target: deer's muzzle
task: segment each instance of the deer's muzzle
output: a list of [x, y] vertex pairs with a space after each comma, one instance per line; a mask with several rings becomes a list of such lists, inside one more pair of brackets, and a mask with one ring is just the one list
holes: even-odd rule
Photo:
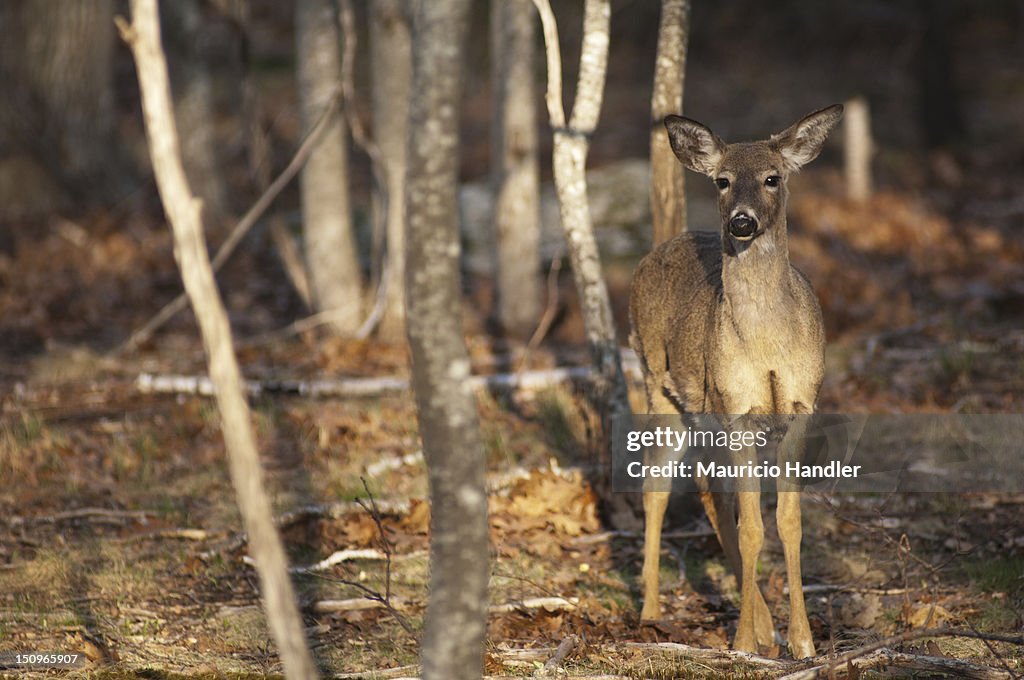
[[756, 220], [752, 217], [743, 213], [738, 213], [730, 219], [728, 226], [730, 234], [735, 238], [742, 240], [749, 240], [755, 235], [758, 225]]

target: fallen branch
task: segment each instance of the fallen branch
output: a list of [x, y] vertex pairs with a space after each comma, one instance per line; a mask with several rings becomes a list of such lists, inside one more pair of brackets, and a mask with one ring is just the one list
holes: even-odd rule
[[562, 597], [537, 597], [533, 598], [528, 598], [497, 605], [492, 605], [489, 609], [490, 614], [510, 613], [523, 610], [538, 609], [543, 609], [547, 611], [562, 611], [576, 609], [578, 606], [579, 599], [575, 597], [566, 598]]
[[[811, 594], [837, 592], [850, 592], [870, 594], [885, 596], [900, 595], [915, 592], [921, 589], [904, 587], [896, 588], [879, 588], [861, 587], [850, 584], [803, 584], [802, 588], [803, 594]], [[788, 595], [789, 591], [788, 585], [783, 586], [783, 595]]]
[[84, 519], [117, 524], [123, 524], [129, 521], [135, 521], [145, 524], [149, 518], [154, 516], [152, 512], [140, 511], [114, 510], [100, 508], [82, 508], [49, 515], [23, 518], [15, 516], [8, 519], [8, 524], [12, 526], [30, 523], [54, 524], [60, 522]]
[[[266, 394], [290, 394], [314, 398], [350, 398], [373, 397], [387, 394], [408, 392], [411, 388], [409, 379], [395, 376], [384, 377], [305, 380], [247, 380], [242, 383], [250, 396]], [[501, 391], [535, 391], [563, 383], [588, 379], [592, 373], [591, 367], [562, 367], [558, 368], [479, 376], [471, 376], [468, 381], [472, 388]], [[197, 375], [190, 376], [169, 374], [159, 375], [143, 373], [136, 379], [136, 388], [142, 393], [214, 395], [213, 386], [208, 377]]]
[[1008, 680], [1014, 677], [1011, 673], [978, 664], [957, 659], [897, 652], [887, 648], [883, 648], [838, 667], [826, 674], [822, 665], [782, 676], [777, 680], [806, 680], [823, 677], [858, 677], [864, 671], [877, 668], [890, 669], [898, 668], [905, 673], [937, 673], [978, 680]]
[[382, 601], [363, 597], [338, 600], [322, 600], [314, 602], [311, 606], [311, 610], [317, 613], [330, 613], [356, 611], [385, 608], [385, 604]]
[[625, 643], [627, 648], [668, 653], [673, 655], [685, 657], [711, 666], [720, 667], [734, 668], [736, 663], [745, 663], [749, 665], [782, 670], [787, 666], [784, 662], [750, 653], [729, 649], [716, 649], [697, 647], [680, 643], [665, 642], [661, 643]]
[[421, 666], [417, 665], [409, 665], [387, 669], [373, 670], [349, 673], [336, 674], [325, 676], [328, 680], [380, 680], [391, 678], [405, 677], [411, 674], [419, 674]]
[[389, 556], [382, 552], [374, 549], [345, 549], [347, 550], [336, 551], [326, 558], [314, 564], [304, 567], [293, 567], [289, 570], [293, 573], [311, 573], [320, 571], [324, 571], [344, 562], [358, 559], [367, 560], [380, 560], [387, 559]]
[[[944, 627], [939, 628], [914, 630], [890, 637], [843, 654], [824, 664], [784, 676], [786, 680], [811, 680], [821, 677], [828, 677], [831, 673], [852, 662], [882, 651], [894, 659], [898, 657], [907, 662], [915, 662], [926, 663], [939, 657], [926, 657], [910, 654], [894, 652], [888, 648], [898, 644], [927, 637], [959, 637], [1007, 643], [1024, 646], [1024, 636], [1012, 636], [984, 633], [968, 630]], [[974, 668], [978, 673], [987, 672], [993, 674], [986, 675], [966, 676], [984, 678], [1006, 678], [1013, 677], [1007, 672], [989, 668], [963, 661], [940, 659], [942, 661], [956, 661]]]

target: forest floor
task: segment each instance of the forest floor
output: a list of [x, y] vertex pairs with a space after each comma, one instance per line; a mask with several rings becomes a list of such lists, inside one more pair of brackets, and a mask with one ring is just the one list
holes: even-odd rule
[[[84, 652], [89, 677], [241, 674], [251, 678], [281, 671], [259, 607], [256, 575], [247, 558], [213, 402], [204, 396], [142, 394], [135, 384], [139, 373], [203, 374], [202, 352], [186, 315], [134, 356], [108, 357], [86, 342], [50, 343], [44, 352], [26, 351], [32, 337], [120, 337], [143, 318], [141, 299], [174, 286], [166, 236], [156, 225], [131, 232], [90, 228], [87, 246], [68, 236], [75, 227], [56, 223], [48, 235], [33, 234], [2, 258], [5, 350], [0, 407], [0, 652]], [[652, 624], [639, 622], [640, 522], [612, 527], [592, 486], [596, 427], [579, 386], [555, 385], [538, 391], [478, 395], [489, 473], [492, 552], [486, 671], [492, 675], [531, 675], [569, 635], [581, 640], [563, 664], [569, 676], [612, 674], [634, 677], [720, 677], [721, 671], [693, 658], [637, 643], [677, 643], [725, 650], [737, 622], [737, 589], [708, 525], [689, 498], [666, 539], [662, 572], [664, 620]], [[1024, 305], [1018, 277], [1022, 244], [1001, 227], [975, 223], [955, 229], [920, 202], [884, 193], [865, 206], [852, 206], [823, 190], [794, 200], [792, 256], [817, 284], [829, 328], [828, 374], [819, 406], [825, 412], [1019, 412], [1024, 401], [1024, 333], [1014, 323]], [[400, 392], [359, 399], [319, 399], [266, 393], [251, 400], [269, 486], [293, 566], [310, 566], [340, 551], [361, 550], [335, 565], [294, 575], [314, 652], [327, 674], [414, 675], [427, 595], [429, 508], [412, 394]], [[1005, 634], [1020, 632], [1024, 607], [1024, 493], [805, 495], [803, 561], [811, 626], [819, 652], [840, 652], [922, 626], [952, 625]], [[402, 346], [335, 340], [309, 331], [240, 345], [245, 374], [256, 379], [409, 375]], [[1013, 645], [955, 638], [904, 643], [902, 650], [1024, 672], [1024, 655]], [[241, 310], [273, 307], [272, 281], [243, 275], [261, 267], [258, 253], [243, 254], [227, 299], [242, 338], [259, 324]], [[760, 575], [766, 598], [783, 633], [788, 613], [781, 548], [775, 536], [773, 501], [767, 498]], [[570, 282], [565, 279], [555, 341], [530, 355], [528, 367], [584, 362]], [[475, 373], [495, 373], [509, 353], [483, 333], [482, 302], [470, 295], [467, 328]], [[611, 261], [608, 275], [620, 320], [632, 262]], [[779, 674], [777, 669], [748, 664], [730, 671], [760, 678]], [[641, 412], [643, 392], [634, 380], [631, 398]], [[138, 262], [152, 262], [148, 277], [138, 277]], [[378, 517], [361, 504], [371, 498], [380, 505]]]

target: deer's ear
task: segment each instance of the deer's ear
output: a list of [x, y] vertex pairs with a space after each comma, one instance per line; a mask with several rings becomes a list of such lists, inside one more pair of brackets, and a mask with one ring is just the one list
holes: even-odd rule
[[672, 150], [683, 165], [692, 170], [713, 177], [725, 150], [725, 144], [709, 129], [701, 123], [677, 115], [669, 115], [664, 120]]
[[834, 105], [808, 115], [782, 132], [772, 136], [770, 142], [771, 146], [781, 153], [789, 171], [794, 172], [818, 156], [825, 140], [842, 115], [843, 105]]

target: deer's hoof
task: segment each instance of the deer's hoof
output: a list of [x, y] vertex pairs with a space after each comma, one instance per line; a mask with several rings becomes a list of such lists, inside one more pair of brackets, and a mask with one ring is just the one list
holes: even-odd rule
[[756, 654], [758, 653], [758, 649], [753, 631], [738, 631], [734, 640], [733, 646], [733, 650]]
[[807, 638], [802, 640], [790, 640], [790, 650], [794, 658], [799, 659], [814, 657], [816, 654], [813, 642], [810, 638]]
[[661, 617], [660, 606], [657, 600], [652, 601], [645, 601], [640, 617], [642, 621], [652, 621], [659, 620]]

